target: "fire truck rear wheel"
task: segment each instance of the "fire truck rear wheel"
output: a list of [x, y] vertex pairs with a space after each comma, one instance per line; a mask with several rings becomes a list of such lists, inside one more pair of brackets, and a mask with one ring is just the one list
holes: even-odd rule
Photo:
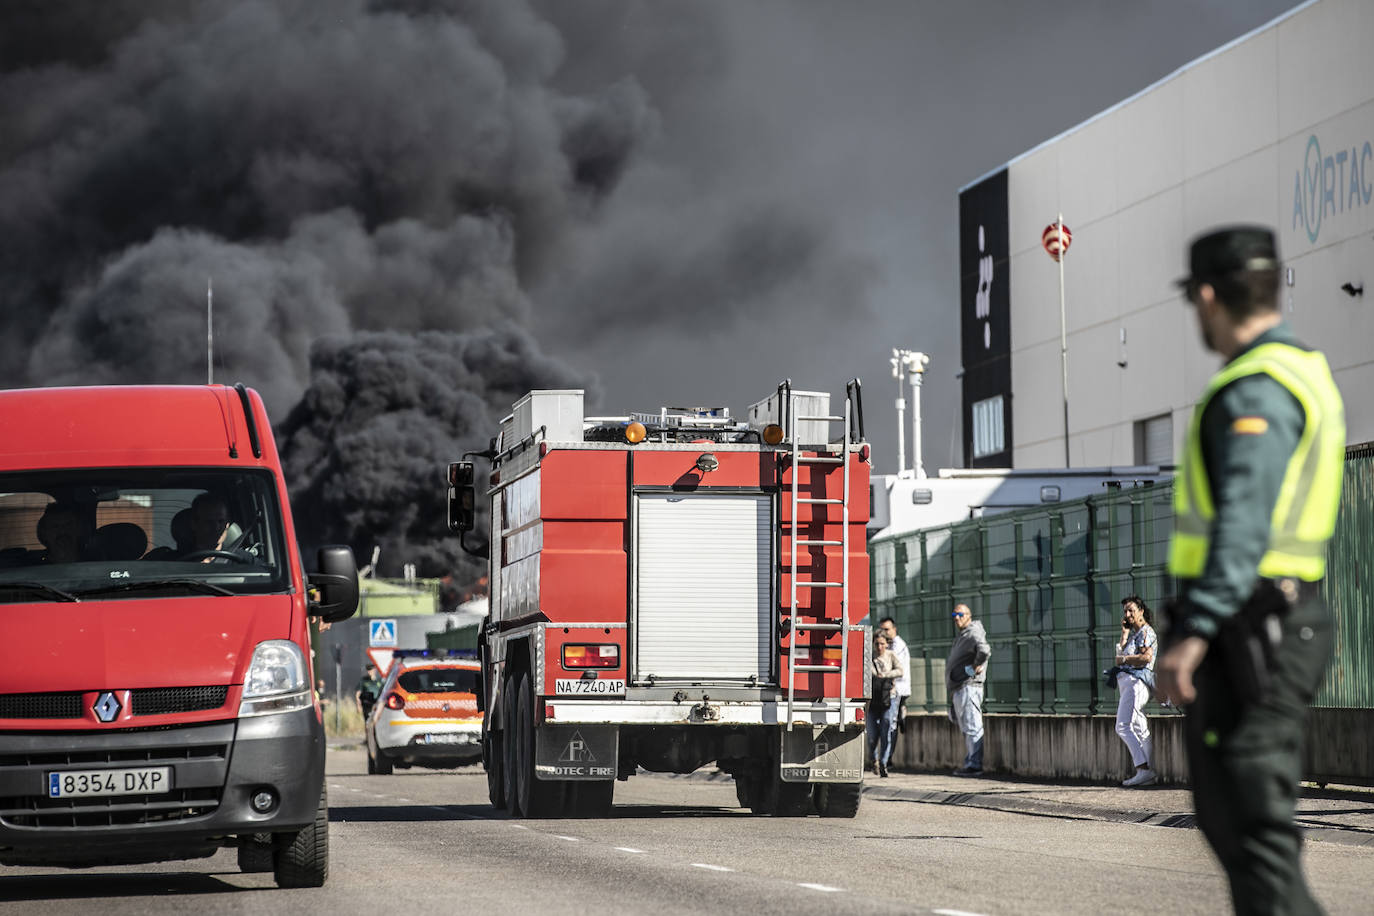
[[597, 781], [570, 782], [567, 788], [567, 805], [570, 816], [578, 818], [603, 818], [609, 816], [613, 807], [613, 800], [615, 784], [614, 780]]
[[862, 788], [861, 784], [822, 784], [815, 786], [815, 807], [821, 817], [844, 818], [852, 818], [856, 816], [859, 808]]
[[791, 783], [783, 781], [778, 773], [774, 771], [758, 779], [751, 797], [751, 810], [758, 815], [768, 815], [778, 817], [789, 817], [806, 816], [812, 809], [812, 798], [811, 785], [807, 783]]
[[503, 733], [487, 731], [483, 738], [483, 761], [486, 771], [489, 801], [496, 810], [506, 809], [504, 770]]
[[753, 808], [758, 789], [757, 788], [757, 779], [741, 772], [734, 777], [737, 800], [740, 807]]
[[519, 806], [517, 770], [518, 756], [515, 744], [516, 740], [517, 690], [518, 678], [509, 677], [504, 680], [502, 692], [503, 728], [501, 733], [502, 785], [505, 807], [512, 817], [519, 817], [523, 813]]
[[517, 785], [518, 810], [525, 818], [549, 818], [562, 816], [564, 807], [564, 782], [539, 780], [535, 774], [536, 740], [534, 724], [534, 697], [532, 683], [528, 672], [520, 677], [515, 720], [509, 725], [515, 733], [516, 761], [515, 765]]

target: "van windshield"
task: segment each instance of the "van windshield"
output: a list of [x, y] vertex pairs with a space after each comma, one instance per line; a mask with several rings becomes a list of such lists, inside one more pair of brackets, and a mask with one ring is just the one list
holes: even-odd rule
[[268, 471], [188, 468], [110, 468], [0, 474], [0, 603], [184, 596], [190, 594], [246, 594], [287, 590], [289, 581], [281, 519], [273, 476]]

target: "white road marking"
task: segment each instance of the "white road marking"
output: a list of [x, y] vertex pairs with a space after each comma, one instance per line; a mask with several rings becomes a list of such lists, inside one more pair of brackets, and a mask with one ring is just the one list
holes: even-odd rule
[[692, 863], [692, 867], [721, 872], [732, 872], [736, 870], [728, 867], [718, 865], [702, 863]]
[[615, 847], [616, 850], [628, 853], [639, 854], [643, 854], [643, 850], [627, 847]]
[[842, 888], [813, 883], [799, 883], [798, 886], [804, 888], [822, 892], [842, 892]]
[[572, 842], [579, 842], [582, 840], [578, 837], [569, 836], [563, 835], [552, 835], [556, 838], [567, 841]]

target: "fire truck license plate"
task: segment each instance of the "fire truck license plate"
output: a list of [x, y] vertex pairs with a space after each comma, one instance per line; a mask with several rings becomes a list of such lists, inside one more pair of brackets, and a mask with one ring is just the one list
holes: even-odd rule
[[51, 798], [57, 798], [165, 793], [171, 789], [170, 767], [146, 767], [126, 769], [68, 771], [48, 772], [47, 796]]
[[556, 679], [555, 684], [555, 694], [618, 695], [624, 695], [626, 691], [625, 679], [598, 679]]

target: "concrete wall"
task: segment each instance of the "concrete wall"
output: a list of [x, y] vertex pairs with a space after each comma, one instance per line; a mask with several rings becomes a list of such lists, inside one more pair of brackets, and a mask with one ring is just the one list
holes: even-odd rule
[[[1115, 732], [1115, 716], [1033, 716], [988, 714], [984, 716], [985, 737], [984, 766], [988, 771], [1032, 778], [1119, 782], [1134, 771], [1123, 743]], [[1316, 709], [1312, 711], [1312, 727], [1307, 766], [1308, 777], [1321, 782], [1364, 784], [1374, 783], [1374, 744], [1369, 737], [1374, 726], [1374, 710]], [[908, 714], [905, 732], [899, 736], [893, 758], [894, 767], [916, 771], [951, 770], [963, 763], [965, 748], [963, 737], [945, 715]], [[1188, 780], [1183, 740], [1183, 715], [1169, 715], [1150, 717], [1156, 769], [1165, 783], [1186, 784]]]
[[[1061, 213], [1074, 235], [1064, 268], [1068, 345], [1071, 461], [1079, 466], [1133, 463], [1135, 421], [1171, 412], [1177, 453], [1194, 400], [1218, 363], [1201, 345], [1195, 322], [1171, 282], [1185, 271], [1185, 244], [1191, 236], [1221, 223], [1255, 221], [1276, 227], [1284, 262], [1294, 269], [1293, 285], [1282, 290], [1285, 314], [1301, 338], [1326, 352], [1347, 404], [1348, 442], [1374, 441], [1374, 400], [1360, 396], [1374, 384], [1374, 363], [1367, 345], [1374, 335], [1374, 154], [1374, 71], [1374, 58], [1363, 45], [1374, 32], [1374, 5], [1365, 0], [1320, 0], [1190, 65], [1145, 91], [1011, 162], [1008, 177], [1014, 467], [1057, 467], [1063, 460], [1060, 378], [1059, 268], [1040, 248], [1041, 231]], [[1364, 296], [1351, 297], [1339, 289], [1344, 282], [1368, 287]]]

